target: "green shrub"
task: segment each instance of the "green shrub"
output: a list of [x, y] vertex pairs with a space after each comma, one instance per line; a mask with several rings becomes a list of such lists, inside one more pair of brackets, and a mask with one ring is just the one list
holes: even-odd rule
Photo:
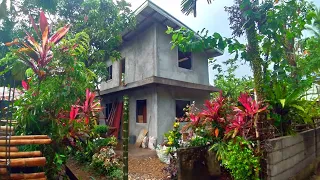
[[111, 146], [107, 146], [109, 147], [103, 147], [99, 152], [94, 154], [92, 157], [92, 161], [90, 165], [91, 168], [95, 170], [94, 171], [100, 174], [106, 175], [108, 178], [113, 179], [122, 179], [122, 168], [123, 164], [121, 161], [121, 160], [116, 154]]
[[99, 138], [95, 140], [94, 141], [95, 147], [96, 147], [100, 149], [101, 147], [108, 146], [116, 146], [117, 144], [117, 140], [116, 138], [112, 136], [112, 137], [103, 138]]
[[234, 139], [232, 139], [226, 143], [221, 142], [214, 145], [213, 148], [217, 150], [218, 159], [220, 159], [224, 167], [230, 170], [232, 177], [236, 180], [258, 180], [259, 178], [260, 164], [259, 157], [255, 156], [253, 149], [251, 147], [252, 143], [237, 135]]
[[109, 128], [107, 125], [96, 125], [93, 130], [94, 133], [99, 134], [103, 134], [108, 132]]

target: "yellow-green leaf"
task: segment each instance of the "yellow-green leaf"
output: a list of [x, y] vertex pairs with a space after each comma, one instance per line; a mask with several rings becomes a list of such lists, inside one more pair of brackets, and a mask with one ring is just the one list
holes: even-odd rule
[[280, 99], [280, 102], [283, 108], [284, 108], [285, 104], [286, 99], [285, 101], [285, 99]]

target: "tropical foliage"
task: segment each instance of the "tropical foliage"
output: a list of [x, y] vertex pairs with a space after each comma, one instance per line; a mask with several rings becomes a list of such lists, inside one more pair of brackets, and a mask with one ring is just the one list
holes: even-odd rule
[[[183, 28], [178, 30], [168, 29], [167, 33], [172, 34], [172, 43], [173, 47], [178, 46], [183, 50], [188, 51], [201, 51], [207, 49], [214, 48], [227, 49], [229, 53], [234, 54], [235, 58], [224, 63], [231, 66], [228, 70], [228, 76], [217, 75], [216, 83], [223, 82], [222, 88], [227, 90], [225, 93], [230, 94], [227, 88], [228, 83], [227, 78], [231, 79], [235, 79], [231, 72], [235, 70], [236, 61], [243, 60], [250, 63], [253, 74], [253, 87], [259, 100], [269, 104], [270, 115], [269, 119], [273, 120], [275, 127], [283, 134], [291, 133], [294, 125], [304, 123], [311, 123], [312, 116], [308, 116], [306, 106], [312, 101], [304, 101], [303, 97], [311, 87], [317, 77], [320, 66], [317, 55], [320, 51], [316, 45], [317, 39], [313, 37], [311, 38], [303, 39], [302, 32], [307, 29], [307, 25], [311, 25], [314, 18], [313, 24], [316, 26], [316, 14], [312, 5], [304, 0], [295, 1], [294, 0], [286, 2], [278, 1], [274, 3], [267, 2], [256, 4], [246, 1], [236, 1], [235, 5], [226, 9], [230, 15], [230, 25], [235, 37], [245, 34], [249, 43], [246, 46], [240, 43], [234, 38], [223, 38], [217, 32], [210, 36], [203, 30], [197, 35], [193, 32]], [[259, 118], [259, 121], [267, 121], [266, 115]], [[214, 64], [214, 68], [220, 69], [219, 64]], [[249, 26], [250, 22], [257, 25]], [[234, 88], [234, 94], [238, 90]], [[248, 91], [248, 88], [242, 90]]]
[[[318, 98], [312, 99], [306, 99], [307, 92], [315, 82], [319, 75], [320, 62], [318, 58], [319, 47], [315, 44], [319, 43], [318, 32], [318, 16], [312, 4], [304, 0], [278, 1], [263, 1], [255, 2], [247, 0], [240, 1], [236, 0], [233, 6], [225, 8], [229, 15], [230, 25], [234, 37], [226, 38], [217, 33], [210, 35], [205, 29], [196, 33], [184, 28], [176, 30], [168, 27], [167, 33], [172, 35], [172, 48], [178, 47], [182, 50], [196, 52], [217, 48], [226, 50], [235, 57], [223, 63], [229, 66], [227, 73], [222, 75], [221, 65], [217, 64], [215, 60], [209, 59], [215, 69], [220, 73], [216, 77], [215, 84], [225, 90], [224, 95], [205, 103], [205, 108], [200, 110], [192, 106], [186, 108], [186, 118], [189, 123], [180, 131], [192, 133], [186, 143], [180, 143], [179, 145], [195, 146], [213, 144], [212, 149], [216, 151], [223, 167], [227, 168], [235, 179], [259, 179], [261, 149], [265, 143], [261, 141], [274, 136], [292, 134], [299, 126], [303, 124], [304, 129], [313, 127], [313, 118], [320, 116], [318, 111], [311, 110], [310, 106], [316, 106]], [[235, 77], [234, 73], [241, 61], [249, 62], [253, 75], [253, 79], [240, 79]], [[196, 16], [197, 1], [182, 0], [182, 12], [188, 15], [192, 13]], [[306, 29], [311, 29], [316, 36], [304, 38], [303, 33]], [[247, 44], [241, 44], [236, 38], [245, 35]], [[266, 126], [270, 129], [266, 133], [259, 127]], [[168, 142], [181, 142], [178, 140], [168, 140]], [[273, 126], [279, 131], [272, 132]], [[245, 163], [239, 166], [240, 161]], [[238, 103], [236, 101], [238, 95]]]
[[[57, 1], [53, 0], [43, 1], [31, 1], [23, 0], [21, 1], [11, 1], [11, 8], [6, 10], [5, 16], [0, 16], [1, 21], [0, 22], [0, 59], [6, 56], [6, 53], [9, 52], [8, 48], [4, 46], [4, 43], [12, 41], [14, 38], [22, 36], [25, 30], [37, 34], [33, 27], [24, 23], [30, 15], [36, 15], [40, 10], [44, 10], [48, 17], [50, 17], [51, 29], [56, 30], [63, 24], [72, 24], [72, 31], [68, 32], [74, 36], [78, 33], [83, 32], [90, 35], [90, 38], [88, 44], [89, 51], [87, 53], [83, 53], [81, 60], [85, 65], [88, 68], [97, 75], [96, 81], [104, 79], [107, 75], [107, 71], [104, 62], [107, 59], [117, 60], [120, 59], [120, 55], [117, 49], [122, 42], [121, 33], [123, 29], [134, 28], [135, 20], [129, 5], [125, 0], [116, 1], [104, 0], [100, 1], [92, 0], [87, 1], [79, 0], [65, 0]], [[4, 66], [4, 63], [0, 63], [0, 66]], [[2, 1], [2, 4], [7, 1]]]
[[[24, 135], [39, 134], [48, 134], [53, 140], [52, 144], [39, 147], [47, 158], [47, 163], [45, 168], [48, 179], [58, 179], [66, 160], [67, 155], [71, 152], [79, 161], [84, 160], [91, 163], [93, 154], [100, 150], [100, 147], [115, 145], [114, 140], [109, 138], [105, 139], [96, 139], [101, 135], [92, 132], [93, 127], [97, 124], [97, 116], [100, 110], [100, 103], [95, 98], [95, 93], [91, 91], [94, 89], [96, 76], [83, 62], [84, 54], [88, 54], [90, 50], [89, 45], [90, 37], [84, 32], [78, 33], [73, 36], [64, 37], [69, 29], [69, 25], [63, 27], [50, 37], [49, 33], [51, 30], [46, 17], [42, 11], [40, 14], [40, 28], [37, 27], [32, 17], [30, 19], [36, 33], [41, 42], [41, 44], [35, 40], [38, 39], [27, 32], [26, 42], [19, 40], [15, 40], [11, 43], [6, 43], [13, 46], [10, 53], [2, 60], [8, 64], [7, 70], [14, 69], [16, 62], [21, 61], [29, 67], [25, 72], [26, 79], [21, 82], [24, 89], [24, 94], [19, 100], [15, 101], [15, 108], [14, 117], [18, 120], [18, 124], [16, 128], [16, 134]], [[34, 147], [24, 147], [32, 149]]]
[[[259, 135], [257, 123], [257, 117], [266, 111], [267, 107], [254, 100], [246, 93], [241, 93], [238, 98], [238, 102], [233, 101], [232, 99], [223, 97], [222, 92], [220, 92], [219, 96], [213, 99], [205, 101], [204, 108], [200, 109], [195, 108], [193, 103], [190, 107], [186, 107], [185, 119], [177, 119], [180, 121], [188, 123], [180, 129], [179, 122], [175, 122], [173, 130], [168, 132], [165, 136], [167, 149], [172, 158], [169, 166], [164, 169], [172, 176], [170, 177], [175, 177], [177, 168], [175, 164], [177, 160], [174, 154], [179, 147], [212, 146], [211, 150], [216, 150], [219, 160], [221, 160], [223, 167], [229, 170], [235, 179], [255, 179], [259, 178], [260, 164], [259, 158], [260, 154], [260, 143], [256, 143], [259, 139]], [[239, 161], [247, 159], [246, 163], [240, 165]], [[184, 139], [182, 139], [182, 134], [188, 133], [188, 136]]]

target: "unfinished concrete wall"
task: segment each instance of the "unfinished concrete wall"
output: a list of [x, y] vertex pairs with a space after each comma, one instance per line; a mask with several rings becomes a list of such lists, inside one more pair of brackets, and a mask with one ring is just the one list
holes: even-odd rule
[[267, 148], [270, 150], [267, 154], [267, 179], [274, 180], [286, 180], [291, 178], [296, 179], [306, 179], [312, 174], [314, 169], [318, 162], [316, 159], [319, 155], [320, 145], [320, 129], [315, 130], [309, 130], [298, 134], [294, 136], [289, 136], [281, 137], [269, 140], [268, 141], [267, 145], [271, 146]]
[[[122, 101], [122, 98], [126, 93], [129, 97], [129, 135], [133, 135], [138, 136], [140, 132], [143, 128], [147, 129], [149, 132], [149, 136], [152, 136], [157, 137], [157, 117], [156, 119], [157, 111], [157, 100], [156, 91], [154, 87], [143, 87], [145, 88], [141, 88], [125, 92], [121, 92], [103, 96], [103, 98], [102, 105], [105, 106], [105, 104], [116, 101]], [[146, 99], [147, 101], [147, 123], [137, 123], [136, 118], [136, 101], [139, 100], [143, 100]], [[104, 124], [104, 120], [99, 120], [101, 121], [99, 122]]]
[[171, 39], [171, 35], [167, 35], [166, 32], [167, 28], [157, 23], [156, 33], [157, 37], [156, 38], [157, 47], [156, 48], [157, 53], [156, 76], [177, 80], [206, 85], [209, 85], [208, 62], [208, 57], [203, 53], [192, 53], [192, 66], [191, 70], [178, 67], [178, 48], [171, 49], [171, 45], [170, 43]]
[[173, 123], [175, 122], [176, 112], [176, 104], [175, 100], [184, 100], [195, 101], [197, 106], [197, 107], [202, 108], [205, 100], [209, 99], [210, 95], [209, 92], [202, 91], [175, 87], [165, 86], [158, 86], [157, 89], [157, 100], [158, 98], [157, 105], [157, 115], [158, 123], [157, 121], [158, 134], [157, 132], [158, 143], [162, 143], [164, 136], [164, 134], [173, 128]]
[[[155, 36], [155, 25], [153, 25], [142, 32], [134, 38], [128, 42], [124, 42], [123, 46], [122, 46], [120, 51], [122, 56], [125, 60], [125, 82], [128, 83], [137, 81], [142, 80], [148, 77], [155, 76], [155, 49], [156, 45]], [[112, 80], [107, 81], [102, 83], [100, 89], [101, 91], [107, 89], [119, 86], [121, 79], [120, 71], [121, 65], [120, 61], [112, 62], [109, 59], [107, 62], [107, 66], [112, 65], [113, 67]]]

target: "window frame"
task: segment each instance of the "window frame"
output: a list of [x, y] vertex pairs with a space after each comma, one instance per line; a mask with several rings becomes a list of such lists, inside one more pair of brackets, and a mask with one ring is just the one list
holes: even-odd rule
[[[193, 70], [193, 53], [191, 52], [185, 52], [181, 51], [178, 47], [177, 50], [178, 48], [177, 52], [178, 50], [177, 55], [177, 66], [182, 69], [189, 70], [189, 71], [192, 70]], [[190, 61], [190, 69], [189, 68], [181, 67], [180, 64], [181, 63], [179, 57], [180, 53], [185, 54], [190, 54], [189, 58], [188, 58]]]
[[107, 69], [108, 75], [106, 80], [107, 82], [112, 80], [113, 76], [113, 65], [112, 64], [108, 66]]
[[[184, 101], [188, 102], [187, 105], [191, 105], [192, 101], [188, 99], [175, 99], [175, 117], [177, 118], [181, 118], [185, 117], [185, 115], [184, 111], [183, 114], [184, 112], [184, 115], [181, 117], [177, 117], [177, 101]], [[184, 108], [185, 108], [184, 106], [182, 109], [183, 112], [183, 109]]]
[[[135, 122], [139, 124], [146, 124], [148, 123], [147, 116], [148, 112], [147, 114], [147, 99], [137, 99], [136, 102], [136, 117], [135, 115], [136, 120]], [[141, 114], [139, 114], [138, 103], [140, 101], [145, 101], [145, 109], [142, 109], [142, 110], [143, 122], [139, 122], [139, 120], [138, 116], [141, 116]], [[145, 115], [144, 117], [144, 113], [143, 111], [145, 111]]]

